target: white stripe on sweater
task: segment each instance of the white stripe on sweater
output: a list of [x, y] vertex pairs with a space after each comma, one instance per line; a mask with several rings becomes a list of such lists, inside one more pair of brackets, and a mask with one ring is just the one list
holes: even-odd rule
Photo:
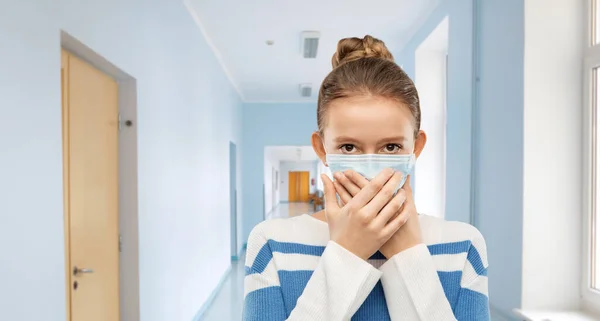
[[320, 260], [319, 256], [308, 255], [292, 253], [286, 253], [275, 252], [273, 255], [273, 260], [277, 262], [277, 266], [278, 270], [289, 271], [315, 270]]
[[471, 284], [463, 286], [463, 287], [487, 296], [488, 292], [488, 277], [486, 276], [479, 276], [475, 281], [471, 282]]
[[265, 274], [258, 274], [256, 273], [245, 276], [244, 281], [244, 299], [249, 293], [265, 288], [275, 286], [281, 286], [278, 278], [265, 277]]

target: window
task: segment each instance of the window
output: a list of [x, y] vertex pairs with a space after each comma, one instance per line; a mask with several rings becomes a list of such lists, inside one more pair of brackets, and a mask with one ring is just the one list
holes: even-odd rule
[[591, 3], [591, 21], [590, 28], [591, 34], [590, 41], [591, 39], [593, 45], [600, 44], [600, 2], [597, 1], [599, 0], [592, 0]]
[[582, 278], [582, 295], [584, 299], [584, 306], [589, 308], [600, 307], [600, 172], [600, 132], [598, 128], [600, 124], [600, 16], [600, 0], [590, 0], [589, 12], [588, 47], [585, 51], [584, 58], [584, 116], [583, 120], [584, 138], [583, 150], [584, 154], [583, 180], [584, 184], [584, 200], [583, 237], [584, 251], [583, 256], [584, 260]]
[[591, 90], [589, 100], [589, 117], [585, 118], [588, 123], [588, 135], [591, 139], [588, 145], [588, 150], [586, 154], [590, 165], [587, 170], [588, 174], [583, 178], [591, 181], [590, 187], [588, 191], [589, 196], [589, 200], [586, 205], [589, 209], [585, 219], [587, 223], [585, 227], [587, 231], [586, 242], [589, 246], [588, 253], [588, 279], [586, 287], [596, 291], [600, 290], [600, 285], [597, 281], [598, 276], [600, 276], [600, 264], [597, 264], [600, 257], [600, 247], [598, 243], [597, 233], [600, 229], [598, 226], [598, 205], [600, 205], [600, 181], [597, 176], [600, 172], [600, 149], [599, 147], [600, 139], [597, 126], [600, 123], [598, 117], [599, 113], [598, 106], [598, 100], [600, 97], [600, 74], [599, 70], [600, 66], [593, 66], [588, 72], [589, 83]]

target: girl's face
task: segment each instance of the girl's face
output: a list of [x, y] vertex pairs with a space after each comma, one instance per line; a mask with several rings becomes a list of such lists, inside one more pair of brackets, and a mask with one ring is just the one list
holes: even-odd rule
[[321, 160], [325, 163], [325, 154], [386, 154], [390, 155], [399, 154], [409, 154], [414, 153], [417, 158], [420, 154], [426, 142], [426, 134], [421, 130], [416, 138], [414, 134], [414, 120], [409, 108], [395, 101], [379, 97], [361, 96], [348, 98], [338, 99], [331, 102], [325, 115], [326, 121], [323, 130], [323, 137], [315, 132], [312, 137], [313, 148]]

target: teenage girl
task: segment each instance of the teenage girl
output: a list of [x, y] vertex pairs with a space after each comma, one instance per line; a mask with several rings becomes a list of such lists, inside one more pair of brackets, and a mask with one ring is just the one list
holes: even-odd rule
[[312, 134], [312, 145], [319, 158], [334, 174], [334, 181], [322, 175], [325, 197], [325, 209], [315, 214], [262, 222], [253, 229], [248, 242], [246, 263], [244, 320], [260, 321], [417, 320], [429, 321], [466, 320], [489, 320], [487, 270], [488, 266], [485, 241], [477, 229], [465, 223], [451, 222], [417, 213], [408, 175], [426, 144], [426, 135], [420, 128], [420, 109], [418, 93], [413, 82], [395, 62], [383, 42], [370, 36], [362, 38], [341, 39], [332, 60], [333, 69], [323, 82], [319, 94], [317, 111], [318, 131]]

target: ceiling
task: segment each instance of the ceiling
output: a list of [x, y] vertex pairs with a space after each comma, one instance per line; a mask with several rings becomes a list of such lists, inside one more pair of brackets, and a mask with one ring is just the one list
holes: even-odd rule
[[269, 146], [265, 148], [265, 154], [270, 160], [275, 161], [316, 161], [318, 158], [312, 147], [313, 146]]
[[[315, 101], [320, 83], [331, 69], [330, 61], [338, 40], [345, 37], [362, 36], [370, 34], [385, 41], [391, 53], [399, 53], [404, 45], [424, 22], [433, 9], [439, 4], [440, 0], [311, 0], [297, 1], [263, 0], [250, 1], [238, 0], [184, 0], [187, 6], [241, 97], [246, 102], [292, 102]], [[303, 59], [300, 50], [300, 33], [306, 30], [321, 32], [317, 59]], [[304, 98], [300, 96], [299, 87], [300, 83], [309, 83], [313, 85], [312, 97]], [[274, 44], [270, 46], [266, 45], [266, 40], [273, 40]]]

